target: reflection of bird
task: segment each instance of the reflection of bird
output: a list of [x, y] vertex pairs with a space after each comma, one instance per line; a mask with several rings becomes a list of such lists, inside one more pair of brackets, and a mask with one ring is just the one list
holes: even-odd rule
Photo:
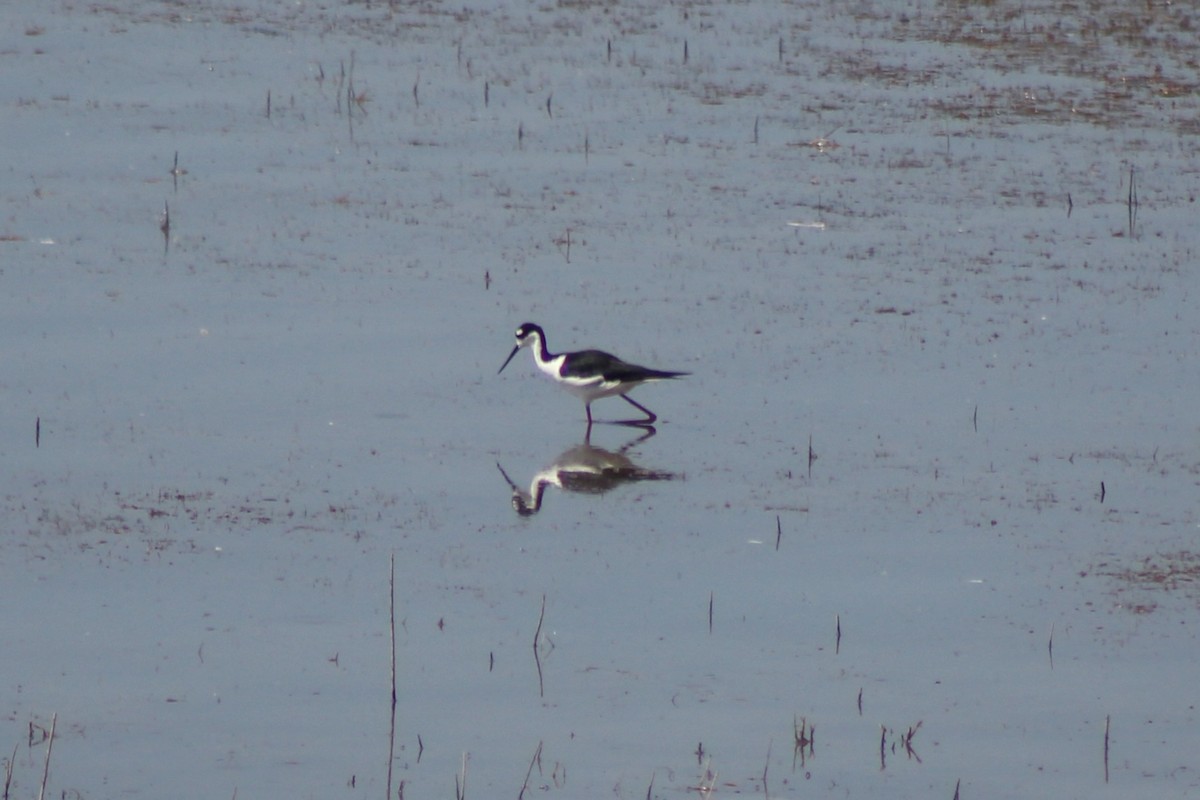
[[590, 405], [596, 399], [618, 395], [647, 415], [645, 419], [621, 421], [617, 424], [648, 426], [658, 420], [655, 414], [629, 397], [627, 393], [643, 383], [680, 377], [690, 373], [653, 369], [625, 362], [610, 354], [599, 350], [586, 350], [552, 355], [548, 350], [544, 330], [534, 323], [524, 323], [515, 331], [516, 342], [512, 351], [498, 372], [502, 372], [518, 351], [525, 347], [531, 347], [536, 365], [543, 373], [584, 401], [589, 430], [592, 423]]
[[528, 516], [539, 512], [545, 490], [550, 485], [565, 491], [601, 495], [623, 484], [649, 480], [671, 480], [681, 477], [673, 473], [640, 467], [624, 454], [628, 448], [648, 437], [644, 436], [636, 439], [615, 452], [595, 447], [585, 443], [566, 450], [555, 459], [553, 464], [533, 475], [528, 492], [517, 486], [498, 463], [498, 468], [512, 490], [512, 506], [520, 515]]

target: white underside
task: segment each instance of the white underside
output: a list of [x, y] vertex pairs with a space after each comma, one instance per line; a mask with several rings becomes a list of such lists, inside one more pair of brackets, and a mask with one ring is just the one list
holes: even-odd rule
[[562, 377], [559, 372], [566, 355], [560, 355], [545, 362], [538, 360], [535, 353], [534, 360], [540, 370], [560, 386], [578, 397], [587, 404], [599, 399], [627, 393], [638, 386], [649, 381], [641, 381], [633, 383], [626, 382], [608, 381], [599, 376], [589, 378], [569, 377]]

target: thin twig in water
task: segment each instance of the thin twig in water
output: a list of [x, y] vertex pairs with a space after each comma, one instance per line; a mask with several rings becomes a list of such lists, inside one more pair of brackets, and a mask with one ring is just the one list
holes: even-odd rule
[[355, 94], [353, 80], [356, 52], [352, 50], [350, 56], [350, 66], [347, 74], [346, 91], [347, 114], [348, 128], [350, 141], [354, 142], [354, 120], [353, 107]]
[[1136, 189], [1135, 174], [1135, 167], [1131, 164], [1129, 175], [1129, 189], [1127, 201], [1127, 205], [1129, 221], [1129, 235], [1131, 239], [1135, 238], [1136, 222], [1139, 203]]
[[1109, 749], [1110, 727], [1111, 718], [1110, 715], [1106, 715], [1106, 719], [1104, 739], [1104, 761], [1105, 779], [1106, 785], [1109, 781]]
[[164, 237], [164, 257], [169, 250], [170, 232], [170, 226], [169, 203], [164, 200], [164, 210], [160, 220], [160, 230]]
[[12, 783], [13, 772], [19, 746], [19, 744], [14, 746], [12, 757], [5, 763], [5, 779], [2, 797], [6, 800], [10, 798], [10, 790]]
[[389, 597], [390, 634], [391, 704], [391, 717], [389, 737], [389, 755], [386, 786], [386, 797], [391, 798], [395, 744], [396, 715], [397, 697], [395, 619], [395, 584], [394, 551], [390, 557]]
[[919, 764], [923, 762], [912, 746], [913, 739], [923, 723], [923, 721], [918, 721], [915, 726], [910, 726], [907, 731], [902, 737], [902, 742], [906, 752], [909, 757], [916, 760]]
[[794, 745], [793, 756], [793, 771], [798, 765], [803, 769], [808, 757], [815, 755], [815, 725], [808, 725], [806, 718], [802, 717], [797, 721], [794, 715], [793, 722]]
[[554, 240], [554, 244], [559, 248], [560, 252], [563, 252], [566, 263], [570, 263], [571, 235], [571, 229], [567, 228], [564, 235], [559, 237]]
[[461, 774], [456, 774], [456, 800], [465, 800], [467, 764], [469, 755], [465, 750], [462, 756]]
[[395, 618], [395, 575], [394, 552], [390, 556], [389, 599], [390, 639], [391, 650], [390, 657], [391, 687], [391, 704], [394, 711], [397, 703], [396, 658], [396, 646], [395, 633], [396, 629]]
[[530, 778], [535, 764], [539, 764], [543, 746], [543, 742], [540, 740], [529, 766], [525, 780], [518, 796], [518, 800], [523, 800], [524, 795], [528, 788]]
[[339, 60], [339, 74], [335, 93], [336, 114], [341, 115], [341, 104], [342, 90], [344, 86], [346, 73], [344, 60]]
[[543, 594], [540, 614], [533, 640], [533, 649], [539, 680], [539, 696], [544, 698], [544, 688], [543, 677], [538, 646], [544, 617], [546, 599], [545, 594]]
[[[49, 767], [55, 734], [57, 711], [52, 716], [52, 721], [44, 764], [43, 774], [39, 792], [39, 800], [44, 800], [48, 777]], [[1107, 733], [1106, 735], [1106, 766], [1107, 764]]]
[[773, 741], [769, 741], [768, 750], [762, 776], [762, 780], [764, 795], [765, 799], [769, 800], [769, 791], [767, 779]]
[[1052, 622], [1048, 640], [1048, 651], [1050, 668], [1053, 669], [1053, 646], [1054, 626], [1054, 622]]
[[793, 733], [794, 737], [793, 750], [793, 771], [798, 765], [803, 769], [808, 757], [814, 755], [815, 735], [815, 726], [809, 726], [806, 719], [802, 717], [797, 721], [794, 715], [793, 722]]
[[178, 151], [175, 151], [174, 156], [173, 166], [170, 173], [173, 178], [173, 189], [177, 194], [178, 184], [178, 177], [187, 173], [187, 169], [180, 169], [178, 162]]
[[694, 790], [704, 797], [708, 797], [714, 791], [717, 784], [717, 772], [711, 768], [711, 756], [706, 762], [704, 766], [704, 773]]

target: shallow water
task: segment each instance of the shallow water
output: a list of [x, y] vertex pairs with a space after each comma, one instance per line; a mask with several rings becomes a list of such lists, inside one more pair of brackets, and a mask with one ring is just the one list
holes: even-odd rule
[[[8, 143], [0, 234], [3, 496], [0, 602], [6, 613], [0, 748], [12, 762], [12, 797], [35, 797], [56, 713], [48, 792], [87, 797], [384, 794], [391, 718], [389, 559], [395, 557], [397, 692], [393, 795], [449, 795], [466, 759], [466, 795], [541, 793], [661, 798], [689, 791], [906, 797], [1189, 796], [1197, 793], [1196, 341], [1197, 21], [1190, 8], [1008, 4], [824, 4], [471, 6], [12, 3], [0, 10], [1, 128]], [[663, 418], [655, 435], [597, 425], [585, 456], [629, 458], [635, 480], [546, 488], [537, 515], [514, 514], [513, 489], [582, 452], [583, 408], [519, 359], [496, 377], [516, 325], [541, 322], [554, 350], [599, 346], [635, 361], [694, 374], [634, 395]], [[802, 759], [795, 745], [798, 720], [816, 728]], [[596, 416], [624, 415], [625, 404], [604, 400]]]

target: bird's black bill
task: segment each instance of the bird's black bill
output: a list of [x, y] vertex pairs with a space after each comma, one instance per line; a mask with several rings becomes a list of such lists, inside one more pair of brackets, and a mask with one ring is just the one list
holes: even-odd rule
[[497, 374], [501, 373], [507, 365], [520, 350], [520, 345], [514, 347], [514, 348], [499, 370], [498, 370]]

